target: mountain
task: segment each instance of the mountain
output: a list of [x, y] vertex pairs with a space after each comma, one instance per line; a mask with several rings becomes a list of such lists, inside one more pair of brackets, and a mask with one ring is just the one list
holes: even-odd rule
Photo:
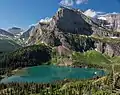
[[83, 19], [81, 14], [79, 13], [81, 12], [75, 12], [74, 10], [65, 8], [64, 7], [60, 7], [62, 8], [58, 9], [57, 13], [53, 16], [51, 20], [47, 20], [49, 21], [47, 23], [42, 21], [43, 22], [39, 22], [37, 26], [36, 24], [34, 31], [32, 33], [31, 37], [29, 37], [28, 44], [34, 44], [38, 41], [45, 42], [43, 43], [49, 44], [54, 46], [55, 45], [55, 41], [57, 41], [60, 43], [58, 44], [66, 45], [70, 46], [68, 42], [67, 41], [67, 35], [69, 34], [73, 35], [77, 34], [86, 35], [91, 35], [93, 32], [89, 24], [84, 20]]
[[11, 27], [13, 28], [9, 28], [8, 31], [14, 35], [16, 36], [20, 36], [23, 32], [23, 29], [16, 27]]
[[0, 30], [0, 35], [3, 36], [13, 37], [14, 35], [5, 30], [1, 29]]
[[[95, 49], [100, 52], [105, 53], [111, 56], [120, 55], [119, 48], [120, 50], [120, 40], [119, 42], [120, 33], [112, 30], [108, 27], [105, 26], [109, 23], [106, 20], [95, 18], [88, 16], [85, 15], [84, 12], [77, 9], [68, 8], [64, 7], [60, 7], [56, 13], [52, 18], [47, 20], [42, 19], [35, 27], [27, 41], [27, 44], [30, 45], [42, 43], [52, 46], [64, 46], [70, 49], [83, 52], [88, 50]], [[117, 49], [115, 48], [117, 45]], [[116, 43], [117, 42], [119, 43]]]
[[29, 38], [31, 33], [32, 33], [33, 30], [34, 32], [35, 26], [32, 26], [19, 37], [22, 39], [27, 40]]
[[18, 38], [14, 38], [16, 37], [11, 33], [5, 30], [1, 29], [0, 30], [0, 53], [3, 52], [10, 52], [15, 50], [21, 47], [22, 46], [18, 44], [18, 40], [19, 42]]

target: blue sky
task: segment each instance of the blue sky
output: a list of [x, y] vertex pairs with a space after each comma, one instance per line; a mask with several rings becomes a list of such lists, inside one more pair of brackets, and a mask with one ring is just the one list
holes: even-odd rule
[[[25, 29], [28, 28], [29, 25], [36, 23], [42, 18], [49, 17], [53, 16], [57, 10], [59, 6], [59, 2], [62, 0], [0, 0], [0, 28], [2, 28], [6, 29], [10, 27], [15, 26], [21, 27]], [[94, 11], [111, 12], [120, 12], [120, 0], [88, 0], [88, 3], [86, 4], [74, 4], [74, 7], [82, 9], [88, 9], [90, 8], [96, 10]]]

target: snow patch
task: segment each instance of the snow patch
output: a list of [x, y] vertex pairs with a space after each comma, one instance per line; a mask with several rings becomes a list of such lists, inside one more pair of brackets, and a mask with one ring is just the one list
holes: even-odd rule
[[97, 13], [94, 11], [90, 9], [89, 9], [83, 13], [85, 15], [93, 18], [93, 17], [97, 16]]
[[98, 19], [104, 20], [108, 20], [104, 17], [98, 17]]
[[45, 19], [41, 19], [40, 22], [41, 23], [47, 23], [45, 24], [51, 23], [49, 22], [53, 19], [52, 18], [46, 17]]
[[20, 36], [21, 35], [25, 32], [20, 32]]
[[109, 37], [115, 39], [119, 37]]

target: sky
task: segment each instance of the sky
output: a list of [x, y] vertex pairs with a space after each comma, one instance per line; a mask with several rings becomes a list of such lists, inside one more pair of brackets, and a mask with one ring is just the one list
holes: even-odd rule
[[83, 10], [90, 9], [92, 9], [96, 11], [103, 12], [119, 12], [120, 14], [120, 0], [0, 0], [0, 28], [7, 29], [14, 26], [21, 27], [21, 28], [26, 29], [31, 25], [37, 23], [41, 19], [47, 17], [52, 17], [56, 12], [59, 7], [60, 4], [67, 5], [75, 8], [79, 8]]

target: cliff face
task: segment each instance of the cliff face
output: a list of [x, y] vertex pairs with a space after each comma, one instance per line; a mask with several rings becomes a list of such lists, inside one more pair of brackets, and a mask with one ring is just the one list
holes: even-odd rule
[[120, 43], [118, 44], [114, 44], [101, 42], [99, 42], [96, 44], [96, 48], [98, 52], [99, 51], [108, 55], [112, 57], [115, 56], [120, 56]]
[[30, 36], [31, 32], [33, 32], [35, 28], [36, 27], [32, 26], [19, 37], [22, 39], [27, 40]]
[[[105, 43], [106, 45], [104, 46], [101, 44], [105, 44], [102, 42], [99, 43], [95, 40], [94, 40], [89, 36], [94, 36], [92, 35], [99, 37], [119, 37], [120, 35], [120, 33], [118, 32], [113, 33], [109, 28], [104, 25], [105, 24], [107, 24], [107, 22], [99, 19], [93, 20], [93, 19], [86, 16], [79, 10], [66, 8], [64, 7], [60, 7], [57, 12], [53, 17], [48, 20], [43, 20], [38, 23], [35, 27], [30, 36], [27, 42], [29, 46], [30, 45], [41, 43], [44, 43], [51, 46], [64, 46], [70, 49], [83, 52], [91, 49], [95, 49], [95, 43], [98, 43], [97, 47], [97, 51], [98, 50], [101, 52], [106, 53], [112, 56], [115, 55], [120, 55], [119, 49], [118, 50], [118, 52], [116, 52], [115, 48], [120, 48], [114, 45], [110, 45], [107, 43]], [[112, 54], [110, 53], [111, 51], [112, 53]], [[85, 36], [82, 36], [83, 35]]]
[[91, 35], [93, 32], [90, 24], [87, 23], [82, 16], [83, 16], [81, 12], [73, 10], [71, 10], [64, 8], [63, 8], [59, 9], [59, 10], [55, 16], [56, 17], [53, 17], [54, 22], [56, 23], [57, 28], [65, 33], [82, 34], [83, 35]]
[[108, 22], [105, 24], [104, 25], [109, 28], [113, 30], [113, 31], [117, 31], [120, 32], [120, 14], [108, 14], [101, 16], [103, 18]]

